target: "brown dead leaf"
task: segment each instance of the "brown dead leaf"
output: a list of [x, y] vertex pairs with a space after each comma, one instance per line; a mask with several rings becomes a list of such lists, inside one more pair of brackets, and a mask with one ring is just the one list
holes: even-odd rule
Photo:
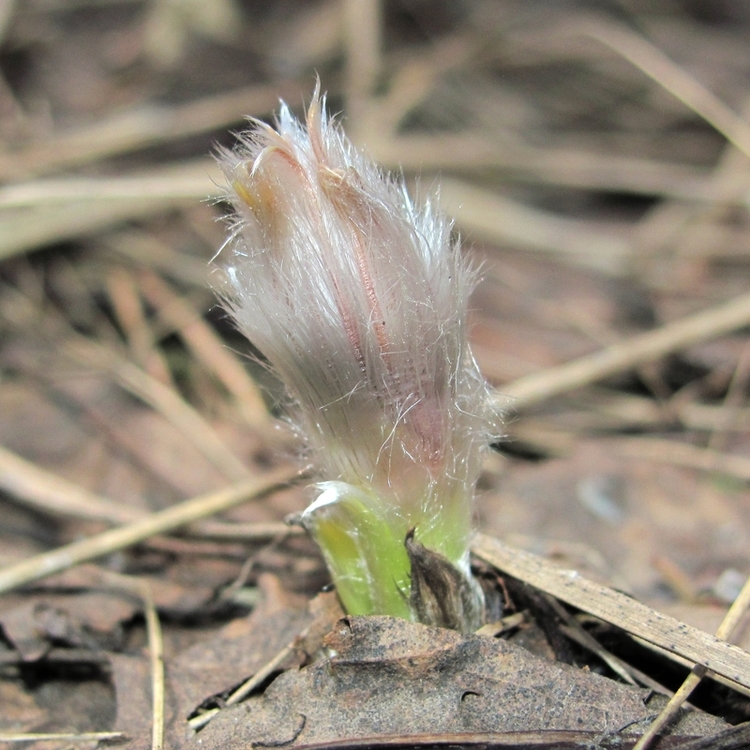
[[4, 731], [25, 732], [30, 731], [44, 720], [45, 712], [39, 707], [30, 694], [19, 681], [2, 680], [0, 684], [0, 704], [3, 708], [0, 717], [0, 730]]
[[[706, 480], [692, 469], [658, 463], [651, 460], [617, 455], [617, 442], [599, 438], [578, 441], [570, 457], [531, 464], [511, 463], [496, 492], [479, 498], [482, 530], [525, 546], [517, 535], [536, 541], [536, 550], [542, 550], [539, 540], [549, 539], [561, 543], [574, 543], [583, 551], [583, 542], [593, 555], [611, 565], [610, 575], [618, 585], [643, 599], [654, 599], [662, 592], [663, 579], [651, 562], [655, 551], [673, 560], [692, 576], [718, 560], [726, 560], [743, 570], [750, 538], [750, 516], [747, 512], [747, 493]], [[574, 566], [580, 569], [582, 561], [576, 559]]]
[[325, 638], [334, 626], [345, 614], [342, 608], [337, 595], [334, 591], [320, 593], [310, 601], [309, 608], [312, 622], [303, 635], [299, 636], [295, 641], [295, 649], [303, 654], [306, 661], [311, 661], [324, 647]]
[[119, 643], [121, 636], [118, 626], [139, 611], [142, 606], [135, 600], [127, 599], [118, 594], [100, 593], [84, 593], [70, 596], [46, 595], [32, 597], [22, 605], [2, 614], [2, 626], [7, 637], [25, 661], [33, 661], [43, 656], [54, 644], [85, 648], [113, 647]]
[[[202, 581], [190, 580], [187, 585], [155, 576], [139, 576], [140, 580], [147, 583], [156, 607], [171, 614], [188, 615], [202, 609], [214, 597], [214, 588], [207, 584], [212, 583], [210, 575], [204, 575]], [[109, 572], [94, 564], [83, 564], [67, 570], [36, 583], [34, 588], [43, 590], [48, 589], [52, 591], [89, 589], [111, 591], [126, 599], [139, 603], [139, 599], [133, 597], [119, 587], [116, 579]], [[222, 576], [215, 585], [223, 585], [237, 566], [220, 566]], [[202, 561], [202, 569], [211, 568], [211, 561]]]
[[286, 593], [273, 576], [266, 574], [259, 577], [259, 585], [263, 593], [261, 604], [247, 617], [233, 620], [210, 638], [195, 644], [181, 653], [168, 665], [168, 693], [173, 696], [177, 718], [172, 730], [175, 741], [181, 740], [187, 728], [185, 722], [189, 715], [208, 699], [228, 692], [252, 675], [304, 630], [310, 618], [307, 612], [307, 602], [304, 598]]
[[192, 748], [232, 750], [252, 746], [296, 746], [352, 738], [493, 732], [578, 731], [608, 734], [630, 730], [653, 713], [645, 704], [647, 691], [631, 688], [583, 670], [548, 663], [511, 644], [498, 640], [428, 627], [388, 617], [343, 617], [325, 641], [336, 656], [303, 669], [284, 673], [261, 696], [225, 710], [187, 746]]

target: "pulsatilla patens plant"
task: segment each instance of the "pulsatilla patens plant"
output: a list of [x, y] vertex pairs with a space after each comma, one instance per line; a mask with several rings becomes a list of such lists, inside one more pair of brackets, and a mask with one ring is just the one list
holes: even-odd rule
[[325, 102], [316, 92], [302, 124], [282, 105], [275, 128], [254, 119], [235, 150], [221, 153], [220, 162], [228, 183], [227, 197], [234, 209], [229, 239], [221, 255], [226, 288], [221, 291], [238, 326], [267, 359], [286, 386], [294, 403], [293, 417], [306, 438], [321, 476], [317, 498], [301, 517], [324, 554], [344, 607], [352, 614], [388, 614], [464, 630], [474, 627], [481, 617], [481, 596], [470, 575], [468, 555], [473, 496], [483, 451], [496, 430], [497, 418], [488, 413], [488, 390], [467, 343], [467, 305], [476, 275], [450, 237], [451, 224], [428, 203], [414, 205], [401, 181], [385, 174], [357, 150], [325, 112]]

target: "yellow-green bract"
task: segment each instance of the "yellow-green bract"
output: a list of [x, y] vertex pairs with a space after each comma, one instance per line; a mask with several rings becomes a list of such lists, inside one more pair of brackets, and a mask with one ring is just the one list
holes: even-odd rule
[[226, 275], [225, 301], [239, 327], [268, 360], [287, 387], [295, 405], [294, 416], [309, 445], [322, 478], [319, 497], [304, 514], [304, 521], [323, 551], [344, 606], [354, 614], [392, 614], [414, 619], [416, 615], [410, 599], [410, 564], [403, 541], [413, 527], [416, 541], [447, 559], [467, 576], [473, 493], [483, 451], [497, 427], [497, 416], [488, 415], [487, 387], [470, 352], [467, 337], [467, 304], [476, 276], [451, 238], [451, 224], [428, 203], [414, 205], [402, 181], [383, 173], [350, 143], [339, 126], [328, 119], [317, 90], [303, 125], [283, 105], [275, 128], [254, 120], [237, 147], [220, 155], [234, 212], [229, 238], [220, 258]]

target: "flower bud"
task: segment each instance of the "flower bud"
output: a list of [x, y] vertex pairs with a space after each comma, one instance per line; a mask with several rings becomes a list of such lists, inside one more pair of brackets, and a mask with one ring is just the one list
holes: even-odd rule
[[483, 451], [496, 428], [497, 416], [488, 415], [487, 387], [470, 352], [467, 336], [467, 306], [476, 275], [451, 238], [451, 225], [427, 203], [415, 207], [402, 181], [383, 173], [350, 143], [338, 125], [328, 119], [317, 90], [303, 125], [282, 105], [276, 128], [254, 120], [237, 148], [220, 156], [234, 215], [227, 247], [225, 300], [238, 326], [266, 358], [287, 387], [295, 405], [295, 418], [325, 479], [320, 499], [309, 508], [303, 519], [323, 549], [345, 606], [353, 613], [376, 613], [418, 617], [410, 603], [410, 562], [404, 545], [407, 534], [469, 576], [468, 563], [472, 501]]

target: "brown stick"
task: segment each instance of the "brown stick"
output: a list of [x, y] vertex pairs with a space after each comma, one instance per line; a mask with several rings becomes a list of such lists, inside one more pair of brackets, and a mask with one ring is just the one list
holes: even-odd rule
[[474, 554], [500, 570], [541, 590], [577, 608], [590, 613], [672, 653], [678, 654], [693, 663], [708, 668], [725, 678], [746, 688], [750, 688], [750, 654], [742, 649], [661, 613], [619, 592], [588, 580], [574, 571], [561, 569], [542, 558], [522, 550], [506, 546], [496, 539], [479, 533], [472, 547]]
[[634, 337], [568, 363], [520, 378], [501, 388], [501, 393], [498, 397], [504, 405], [522, 408], [600, 380], [614, 374], [657, 359], [671, 353], [733, 331], [750, 323], [750, 293], [697, 314]]
[[259, 478], [254, 478], [228, 487], [219, 491], [191, 499], [145, 518], [36, 556], [0, 570], [0, 594], [30, 582], [138, 543], [152, 536], [170, 531], [200, 519], [228, 509], [249, 499], [264, 495], [302, 476], [305, 472], [285, 466]]

